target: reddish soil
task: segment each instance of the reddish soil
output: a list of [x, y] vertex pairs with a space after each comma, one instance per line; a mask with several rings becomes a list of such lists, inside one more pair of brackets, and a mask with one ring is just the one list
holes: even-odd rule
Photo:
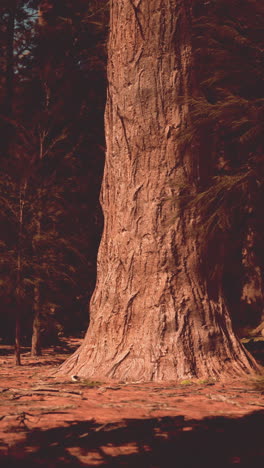
[[[264, 385], [263, 380], [233, 381], [223, 383], [201, 382], [139, 383], [127, 384], [116, 382], [90, 382], [84, 381], [72, 382], [70, 378], [54, 376], [54, 370], [68, 355], [62, 350], [47, 349], [40, 358], [32, 359], [28, 351], [22, 354], [22, 366], [15, 368], [12, 347], [0, 346], [0, 405], [0, 468], [13, 466], [42, 467], [79, 466], [148, 467], [204, 467], [221, 468], [235, 466], [254, 468], [263, 468], [264, 464]], [[79, 340], [69, 340], [68, 354], [79, 344]]]

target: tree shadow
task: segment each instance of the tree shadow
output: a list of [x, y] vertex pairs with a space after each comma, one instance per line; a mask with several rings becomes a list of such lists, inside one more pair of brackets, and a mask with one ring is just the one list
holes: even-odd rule
[[71, 354], [76, 351], [76, 350], [80, 345], [80, 343], [72, 343], [67, 341], [67, 339], [59, 341], [57, 344], [56, 343], [53, 347], [55, 353], [58, 354]]
[[[63, 358], [58, 358], [55, 360], [48, 359], [44, 361], [39, 361], [27, 363], [27, 361], [24, 365], [24, 367], [47, 367], [47, 365], [52, 366], [57, 366], [63, 363], [66, 360]], [[22, 365], [23, 367], [23, 362]]]
[[101, 425], [92, 420], [85, 422], [72, 421], [68, 427], [60, 427], [48, 430], [36, 430], [28, 432], [26, 440], [23, 444], [18, 445], [0, 458], [1, 468], [26, 466], [30, 468], [41, 466], [49, 468], [65, 466], [75, 467], [86, 466], [133, 467], [140, 468], [159, 467], [170, 468], [174, 467], [185, 468], [229, 468], [237, 466], [241, 468], [262, 468], [264, 464], [263, 430], [264, 416], [264, 411], [257, 411], [246, 416], [239, 418], [228, 418], [219, 416], [200, 420], [185, 420], [183, 416], [154, 418], [144, 420], [134, 419], [124, 420], [119, 423], [113, 423]]
[[[14, 355], [14, 347], [13, 345], [3, 344], [4, 345], [0, 345], [0, 356], [9, 356]], [[22, 346], [21, 349], [21, 355], [25, 354], [23, 353], [28, 353], [30, 350], [30, 348], [28, 347]]]
[[255, 338], [251, 338], [246, 342], [242, 340], [242, 343], [246, 348], [253, 356], [260, 365], [264, 366], [264, 339]]

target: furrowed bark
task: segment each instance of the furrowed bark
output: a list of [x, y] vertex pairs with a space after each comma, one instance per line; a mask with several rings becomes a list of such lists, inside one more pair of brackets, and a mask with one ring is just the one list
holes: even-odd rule
[[[211, 291], [202, 275], [198, 228], [199, 214], [189, 210], [176, 210], [183, 190], [194, 193], [199, 174], [197, 148], [184, 149], [180, 143], [180, 132], [189, 125], [188, 98], [196, 93], [191, 41], [191, 7], [189, 1], [169, 0], [136, 1], [120, 0], [111, 3], [111, 14], [108, 67], [108, 94], [105, 118], [107, 150], [101, 200], [105, 218], [105, 225], [98, 258], [98, 276], [96, 288], [91, 303], [91, 322], [83, 344], [73, 356], [62, 365], [60, 372], [77, 374], [87, 378], [113, 378], [130, 381], [171, 380], [189, 378], [225, 377], [249, 373], [257, 369], [256, 363], [247, 353], [233, 332], [230, 318], [223, 296], [220, 277]], [[170, 222], [176, 211], [178, 213], [176, 222]]]

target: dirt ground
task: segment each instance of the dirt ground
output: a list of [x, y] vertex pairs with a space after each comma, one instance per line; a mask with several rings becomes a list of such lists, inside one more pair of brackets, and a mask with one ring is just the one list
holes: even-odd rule
[[15, 367], [12, 347], [0, 346], [0, 464], [1, 468], [14, 466], [19, 467], [104, 466], [119, 467], [175, 467], [179, 468], [200, 467], [222, 468], [235, 466], [251, 468], [264, 468], [264, 379], [239, 380], [221, 383], [211, 381], [156, 383], [134, 383], [73, 381], [69, 378], [54, 375], [54, 370], [81, 342], [76, 339], [70, 339], [66, 348], [46, 349], [38, 359], [33, 359], [26, 348], [22, 354], [22, 367]]

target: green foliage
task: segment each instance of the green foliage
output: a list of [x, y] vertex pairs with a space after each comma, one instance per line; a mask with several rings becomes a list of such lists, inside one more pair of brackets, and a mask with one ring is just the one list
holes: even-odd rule
[[191, 380], [185, 379], [187, 380], [182, 380], [180, 383], [180, 385], [185, 386], [189, 386], [193, 385], [194, 382]]
[[180, 382], [180, 385], [185, 386], [200, 385], [204, 386], [208, 386], [215, 385], [216, 381], [215, 379], [211, 378], [207, 379], [202, 379], [194, 380], [196, 379], [189, 380], [187, 379]]
[[102, 386], [103, 384], [103, 382], [95, 381], [85, 380], [81, 380], [79, 384], [82, 386], [92, 388], [98, 388]]
[[209, 379], [200, 379], [196, 381], [197, 386], [198, 385], [209, 386], [215, 385], [216, 381], [216, 380], [212, 378], [207, 378]]

